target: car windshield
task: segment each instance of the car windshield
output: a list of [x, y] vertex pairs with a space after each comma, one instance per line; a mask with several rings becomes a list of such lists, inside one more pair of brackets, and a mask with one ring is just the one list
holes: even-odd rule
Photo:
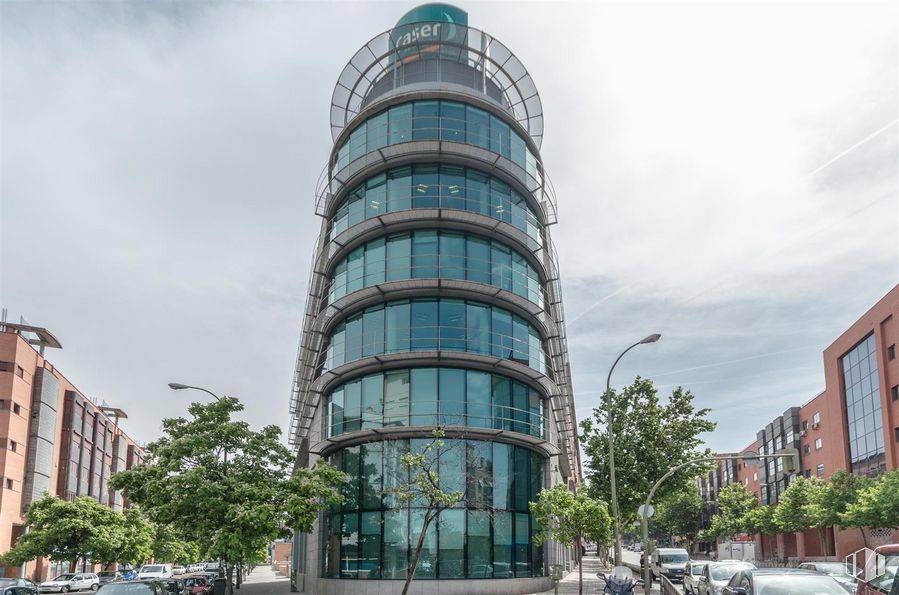
[[747, 568], [747, 566], [738, 564], [729, 564], [727, 565], [718, 565], [710, 567], [711, 579], [719, 581], [724, 581], [729, 580], [740, 570]]
[[885, 592], [889, 593], [895, 580], [896, 576], [899, 571], [899, 552], [885, 554], [883, 560], [882, 572], [875, 578], [869, 581], [868, 584]]
[[841, 563], [822, 563], [816, 562], [814, 565], [817, 571], [827, 574], [852, 574], [852, 570], [847, 564]]
[[125, 582], [123, 583], [110, 583], [102, 586], [98, 592], [104, 595], [155, 595], [153, 587], [149, 584], [133, 582]]
[[72, 579], [75, 575], [73, 574], [62, 574], [53, 579], [55, 581], [68, 581]]
[[694, 564], [691, 568], [691, 573], [694, 575], [700, 575], [702, 574], [705, 567], [705, 564]]
[[808, 574], [786, 574], [778, 575], [758, 575], [754, 576], [755, 587], [754, 592], [760, 595], [846, 595], [846, 590], [830, 577]]
[[185, 580], [185, 584], [190, 587], [197, 586], [206, 586], [206, 580], [201, 577], [191, 577], [186, 579]]
[[111, 577], [117, 574], [113, 571], [103, 571], [98, 573], [98, 577]]
[[164, 566], [156, 565], [151, 565], [147, 566], [144, 566], [141, 572], [146, 573], [155, 573], [162, 572]]
[[685, 563], [690, 560], [686, 553], [681, 554], [679, 553], [674, 553], [672, 554], [660, 554], [660, 559], [661, 563], [665, 564], [678, 563]]

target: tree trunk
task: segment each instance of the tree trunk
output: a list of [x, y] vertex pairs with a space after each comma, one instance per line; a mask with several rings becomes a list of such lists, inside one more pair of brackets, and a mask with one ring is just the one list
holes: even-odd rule
[[226, 589], [227, 595], [233, 595], [233, 584], [232, 575], [233, 567], [226, 562], [224, 565], [225, 567]]
[[[583, 595], [583, 564], [584, 558], [582, 554], [578, 565], [579, 571], [579, 595]], [[581, 547], [579, 542], [578, 547], [578, 553], [582, 553]]]
[[828, 551], [826, 537], [826, 527], [818, 527], [818, 533], [820, 546], [821, 548], [822, 556], [827, 557], [828, 555]]
[[867, 537], [865, 531], [863, 527], [858, 527], [858, 528], [861, 533], [863, 540], [864, 545], [866, 549], [868, 548], [868, 544]]
[[238, 590], [240, 589], [242, 584], [243, 566], [242, 564], [238, 564], [237, 569], [237, 582], [236, 587]]
[[402, 591], [402, 595], [407, 595], [419, 561], [425, 537], [432, 518], [433, 509], [428, 509], [425, 515], [421, 531], [413, 554], [413, 558], [407, 571], [407, 577]]

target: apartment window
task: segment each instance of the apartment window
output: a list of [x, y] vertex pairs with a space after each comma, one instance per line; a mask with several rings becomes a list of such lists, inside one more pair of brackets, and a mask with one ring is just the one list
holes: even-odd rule
[[813, 416], [813, 425], [818, 425], [820, 422], [820, 412], [816, 412]]
[[891, 396], [893, 401], [895, 401], [899, 400], [899, 385], [896, 385], [891, 388]]
[[899, 427], [896, 427], [894, 431], [895, 431], [895, 439], [898, 444], [899, 442]]
[[889, 346], [887, 350], [888, 360], [892, 360], [896, 358], [895, 344]]
[[0, 410], [6, 409], [6, 401], [4, 400], [0, 400]]
[[815, 441], [815, 448], [816, 450], [820, 450], [822, 447], [822, 440], [821, 438], [817, 438]]
[[824, 466], [823, 464], [819, 464], [816, 469], [816, 473], [818, 477], [823, 477], [824, 473]]
[[24, 369], [20, 366], [16, 365], [16, 372], [15, 370], [16, 375], [20, 377], [20, 378], [24, 378]]
[[758, 479], [758, 474], [756, 471], [753, 475], [753, 481], [757, 481]]
[[806, 478], [810, 478], [811, 476], [811, 471], [810, 469], [806, 469], [804, 472], [804, 474]]
[[803, 420], [801, 425], [801, 429], [804, 431], [807, 431], [808, 429], [808, 422], [807, 420]]
[[807, 444], [806, 443], [803, 447], [803, 454], [808, 455], [810, 452], [810, 446]]
[[5, 485], [7, 489], [13, 489], [13, 480], [11, 479], [5, 479]]
[[13, 413], [17, 414], [15, 415], [20, 415], [20, 408], [19, 404], [15, 403], [13, 403], [12, 408]]
[[8, 445], [8, 449], [12, 451], [13, 452], [17, 452], [17, 442], [10, 440], [9, 439]]

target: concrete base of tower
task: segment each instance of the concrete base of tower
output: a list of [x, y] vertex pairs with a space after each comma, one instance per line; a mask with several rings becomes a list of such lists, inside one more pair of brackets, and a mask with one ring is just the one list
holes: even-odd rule
[[[522, 595], [547, 591], [552, 589], [553, 583], [549, 577], [534, 577], [530, 578], [496, 579], [434, 580], [430, 579], [414, 581], [410, 588], [410, 595]], [[298, 584], [305, 588], [302, 592], [318, 595], [400, 595], [403, 588], [404, 580], [349, 580], [316, 578], [308, 576], [299, 577]]]

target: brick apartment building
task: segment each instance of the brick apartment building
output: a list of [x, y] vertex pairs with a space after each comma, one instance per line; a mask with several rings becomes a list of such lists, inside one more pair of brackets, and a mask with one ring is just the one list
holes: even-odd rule
[[[751, 450], [765, 454], [771, 454], [785, 448], [796, 448], [800, 451], [801, 471], [805, 476], [827, 480], [837, 469], [874, 477], [899, 467], [899, 362], [896, 358], [896, 347], [899, 342], [899, 284], [852, 325], [824, 351], [825, 390], [802, 405], [789, 408], [759, 431], [755, 441], [739, 451]], [[756, 556], [762, 558], [788, 558], [843, 557], [865, 546], [899, 539], [899, 532], [878, 529], [868, 530], [864, 538], [858, 529], [828, 529], [823, 549], [816, 529], [804, 533], [769, 536], [755, 536]], [[723, 461], [708, 476], [697, 479], [700, 493], [706, 505], [705, 516], [709, 519], [715, 508], [714, 502], [720, 489], [733, 483], [743, 483], [749, 491], [758, 494], [760, 504], [775, 504], [795, 474], [785, 472], [781, 459], [746, 465], [740, 461]]]
[[[0, 555], [9, 550], [23, 531], [23, 514], [32, 501], [40, 498], [46, 492], [68, 499], [86, 495], [120, 511], [126, 504], [120, 494], [108, 490], [107, 483], [111, 474], [129, 468], [142, 460], [142, 449], [119, 428], [119, 420], [128, 417], [122, 410], [98, 405], [86, 397], [43, 356], [45, 348], [62, 348], [60, 342], [46, 329], [27, 325], [0, 322]], [[40, 559], [21, 568], [0, 567], [0, 576], [24, 576], [44, 581], [47, 576], [62, 569], [62, 565], [51, 565], [48, 560]]]

